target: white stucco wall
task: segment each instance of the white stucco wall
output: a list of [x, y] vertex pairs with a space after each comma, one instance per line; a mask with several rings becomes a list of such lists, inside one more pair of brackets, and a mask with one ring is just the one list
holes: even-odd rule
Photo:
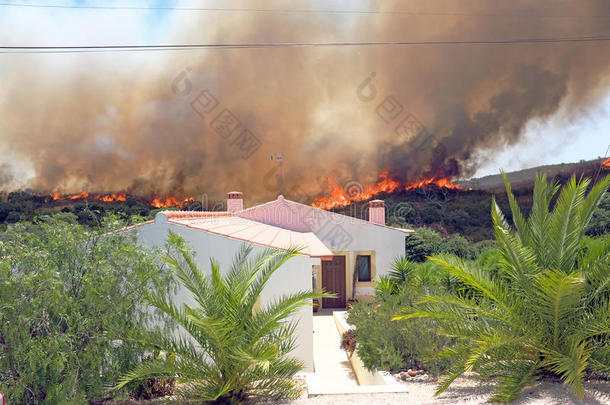
[[[210, 258], [214, 258], [219, 263], [221, 270], [227, 271], [243, 242], [241, 241], [176, 224], [164, 223], [158, 221], [137, 228], [138, 239], [145, 246], [162, 248], [166, 242], [168, 232], [171, 231], [182, 236], [190, 247], [194, 250], [196, 262], [200, 268], [211, 274], [210, 267]], [[268, 302], [283, 295], [300, 291], [312, 291], [312, 265], [320, 264], [320, 260], [302, 254], [289, 260], [279, 269], [270, 278], [261, 296], [261, 304], [263, 308]], [[305, 371], [313, 371], [313, 320], [311, 306], [303, 308], [292, 317], [298, 322], [296, 333], [297, 347], [291, 354], [305, 363]], [[187, 290], [181, 289], [175, 297], [175, 303], [191, 302]], [[252, 257], [265, 249], [261, 246], [255, 245]]]
[[[355, 268], [355, 262], [358, 251], [375, 251], [376, 279], [383, 275], [387, 275], [395, 259], [405, 254], [405, 238], [410, 236], [401, 231], [368, 223], [351, 217], [322, 212], [318, 214], [312, 227], [314, 232], [319, 239], [333, 251], [345, 251], [349, 252], [348, 264], [349, 280], [352, 280], [352, 275]], [[373, 295], [374, 287], [356, 286], [356, 295]]]

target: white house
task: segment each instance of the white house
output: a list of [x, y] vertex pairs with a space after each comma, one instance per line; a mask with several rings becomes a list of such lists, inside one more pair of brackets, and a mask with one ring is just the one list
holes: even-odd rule
[[[161, 247], [165, 244], [169, 230], [182, 236], [194, 251], [200, 268], [209, 270], [210, 258], [214, 258], [223, 269], [228, 269], [235, 255], [243, 243], [250, 243], [257, 249], [297, 246], [302, 248], [302, 254], [290, 260], [271, 277], [261, 297], [261, 305], [282, 294], [319, 288], [336, 294], [337, 298], [321, 300], [321, 308], [345, 308], [346, 300], [352, 298], [352, 290], [355, 285], [354, 297], [365, 299], [372, 294], [375, 280], [388, 272], [394, 259], [404, 254], [405, 236], [412, 231], [385, 226], [385, 207], [383, 201], [377, 200], [369, 202], [369, 221], [359, 219], [323, 210], [287, 200], [281, 195], [274, 201], [244, 209], [242, 192], [229, 192], [226, 211], [220, 212], [180, 211], [166, 211], [158, 213], [154, 220], [137, 227], [136, 232], [141, 243], [149, 247]], [[304, 308], [296, 315], [298, 319], [297, 339], [298, 347], [293, 355], [306, 363], [306, 371], [313, 371], [313, 321], [311, 308]], [[181, 290], [176, 298], [177, 302], [188, 300], [187, 294]]]

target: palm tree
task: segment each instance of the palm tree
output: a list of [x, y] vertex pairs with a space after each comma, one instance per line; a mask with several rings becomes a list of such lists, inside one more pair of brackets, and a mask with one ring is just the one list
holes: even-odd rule
[[405, 312], [395, 319], [427, 317], [441, 320], [441, 333], [456, 338], [458, 343], [441, 354], [453, 358], [455, 362], [449, 373], [439, 383], [437, 394], [443, 391], [461, 374], [476, 371], [483, 377], [497, 380], [495, 393], [492, 399], [496, 402], [509, 402], [515, 399], [524, 387], [545, 375], [559, 376], [581, 400], [584, 394], [583, 379], [588, 371], [610, 376], [610, 237], [588, 246], [583, 241], [584, 231], [593, 213], [610, 184], [610, 175], [600, 181], [587, 192], [591, 180], [572, 178], [561, 190], [552, 208], [551, 203], [559, 190], [558, 185], [538, 176], [535, 184], [532, 208], [527, 220], [520, 209], [505, 175], [504, 176], [514, 227], [509, 226], [495, 200], [492, 201], [492, 215], [496, 238], [502, 251], [501, 272], [496, 276], [470, 262], [432, 258], [464, 285], [462, 291], [457, 294], [427, 296], [419, 301], [420, 308], [410, 313]]
[[157, 377], [178, 378], [177, 398], [183, 402], [197, 402], [238, 403], [250, 396], [279, 397], [293, 397], [299, 393], [293, 377], [304, 366], [301, 362], [286, 355], [295, 348], [294, 332], [296, 324], [285, 319], [303, 306], [311, 304], [313, 298], [325, 297], [330, 295], [305, 291], [279, 298], [259, 309], [259, 297], [270, 277], [289, 259], [299, 254], [298, 249], [278, 250], [266, 250], [251, 260], [252, 246], [246, 246], [237, 254], [229, 271], [224, 276], [215, 260], [211, 260], [211, 277], [205, 275], [196, 265], [182, 238], [170, 233], [168, 243], [173, 249], [163, 258], [176, 275], [181, 285], [191, 293], [195, 305], [176, 306], [168, 296], [153, 295], [150, 300], [152, 305], [176, 321], [182, 331], [169, 337], [159, 334], [149, 335], [145, 340], [150, 346], [168, 354], [162, 358], [145, 360], [121, 378], [118, 389], [133, 381]]

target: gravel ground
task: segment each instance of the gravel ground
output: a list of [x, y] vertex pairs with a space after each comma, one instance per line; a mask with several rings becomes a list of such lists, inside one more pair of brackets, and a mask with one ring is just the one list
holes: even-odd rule
[[[414, 404], [488, 404], [493, 388], [490, 384], [481, 384], [473, 379], [461, 378], [455, 381], [449, 389], [437, 397], [433, 397], [435, 386], [434, 382], [403, 382], [408, 388], [408, 393], [387, 393], [343, 395], [322, 395], [314, 397], [263, 403], [277, 405], [303, 405], [348, 404], [353, 405]], [[585, 401], [580, 402], [565, 385], [555, 382], [544, 382], [538, 383], [524, 390], [521, 396], [513, 404], [522, 405], [610, 405], [610, 382], [604, 381], [594, 381], [586, 383]]]

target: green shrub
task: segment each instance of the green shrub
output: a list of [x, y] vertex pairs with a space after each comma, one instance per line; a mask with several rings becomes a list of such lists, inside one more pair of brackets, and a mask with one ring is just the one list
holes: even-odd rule
[[586, 234], [591, 236], [609, 234], [610, 232], [610, 194], [606, 194], [602, 199], [599, 205], [593, 213], [591, 220], [589, 224], [586, 229]]
[[366, 367], [370, 369], [376, 368], [382, 370], [423, 369], [434, 376], [449, 367], [447, 361], [438, 359], [436, 355], [447, 343], [448, 339], [438, 335], [435, 329], [435, 322], [430, 320], [422, 320], [415, 322], [401, 322], [391, 321], [393, 317], [399, 309], [412, 304], [412, 293], [406, 292], [402, 294], [386, 296], [382, 299], [378, 298], [372, 303], [357, 302], [349, 311], [348, 323], [354, 326], [354, 330], [357, 337], [357, 352]]
[[416, 229], [414, 234], [410, 235], [405, 238], [405, 252], [407, 257], [411, 260], [418, 262], [424, 262], [428, 256], [441, 252], [445, 242], [444, 238], [436, 232], [428, 228], [423, 227]]
[[424, 227], [416, 229], [414, 234], [408, 236], [405, 240], [405, 252], [407, 257], [411, 260], [417, 262], [424, 262], [428, 256], [439, 254], [453, 254], [465, 259], [472, 259], [476, 257], [478, 251], [463, 236], [456, 234], [449, 238], [445, 238], [437, 232], [429, 228]]
[[62, 213], [54, 217], [41, 218], [36, 224], [21, 223], [11, 227], [0, 239], [0, 390], [7, 394], [9, 404], [57, 404], [84, 403], [99, 398], [105, 386], [114, 383], [120, 375], [139, 361], [144, 351], [140, 345], [127, 340], [156, 318], [143, 303], [143, 295], [151, 289], [167, 290], [170, 283], [153, 256], [138, 245], [131, 234], [123, 232], [113, 233], [121, 224], [109, 218], [96, 230], [77, 225], [74, 215]]

